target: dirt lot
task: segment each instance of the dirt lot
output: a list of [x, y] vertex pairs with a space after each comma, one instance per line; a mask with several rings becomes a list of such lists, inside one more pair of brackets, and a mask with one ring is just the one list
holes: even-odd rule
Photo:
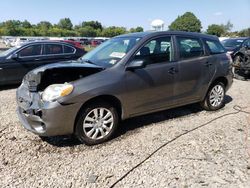
[[[37, 136], [25, 130], [21, 126], [16, 116], [15, 89], [3, 89], [0, 93], [0, 187], [109, 187], [132, 168], [146, 158], [160, 146], [165, 145], [141, 165], [136, 168], [113, 187], [250, 187], [250, 161], [248, 153], [247, 144], [250, 140], [246, 141], [247, 129], [250, 134], [245, 113], [237, 113], [233, 108], [236, 104], [245, 107], [250, 106], [250, 83], [236, 80], [228, 93], [225, 109], [215, 112], [202, 111], [198, 105], [191, 105], [150, 115], [132, 119], [123, 122], [116, 138], [106, 144], [90, 147], [80, 144], [73, 139], [62, 137], [54, 137], [43, 141]], [[228, 113], [235, 113], [213, 121], [210, 121]]]

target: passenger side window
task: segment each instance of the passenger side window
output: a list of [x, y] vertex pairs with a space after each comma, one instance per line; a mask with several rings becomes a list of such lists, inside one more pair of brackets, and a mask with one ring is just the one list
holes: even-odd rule
[[54, 55], [59, 54], [63, 54], [63, 46], [59, 44], [45, 44], [45, 51], [46, 55], [47, 55], [56, 54]]
[[157, 63], [168, 62], [172, 60], [172, 50], [171, 37], [163, 37], [161, 38], [153, 39], [140, 49], [138, 53], [135, 55], [135, 59], [144, 60], [146, 63], [151, 64]]
[[34, 45], [27, 47], [20, 51], [19, 53], [19, 57], [23, 57], [36, 56], [41, 55], [42, 49], [42, 45]]
[[64, 53], [69, 54], [70, 54], [74, 53], [75, 49], [72, 47], [64, 45]]
[[207, 44], [211, 54], [216, 54], [225, 53], [225, 50], [221, 43], [219, 41], [207, 40], [206, 39], [206, 44]]
[[177, 42], [179, 49], [180, 60], [181, 59], [187, 59], [197, 57], [203, 56], [204, 54], [204, 52], [202, 44], [200, 40], [199, 39], [191, 38], [177, 37]]

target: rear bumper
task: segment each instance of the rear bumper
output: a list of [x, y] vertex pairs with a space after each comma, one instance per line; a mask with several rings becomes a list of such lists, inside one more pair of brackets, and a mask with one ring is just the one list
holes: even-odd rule
[[[24, 128], [38, 135], [43, 136], [47, 136], [68, 135], [74, 133], [74, 126], [76, 115], [81, 106], [76, 103], [74, 104], [63, 105], [56, 101], [48, 103], [43, 103], [37, 98], [38, 93], [35, 93], [30, 95], [33, 100], [29, 103], [32, 105], [24, 105], [18, 101], [17, 114], [20, 121]], [[17, 95], [17, 100], [22, 97], [22, 93], [18, 88]]]

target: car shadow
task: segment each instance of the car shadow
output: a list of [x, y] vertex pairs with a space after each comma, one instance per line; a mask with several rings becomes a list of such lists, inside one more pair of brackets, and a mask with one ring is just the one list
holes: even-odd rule
[[[170, 119], [173, 119], [195, 114], [200, 112], [203, 111], [199, 104], [190, 104], [192, 105], [188, 105], [171, 109], [145, 115], [132, 118], [122, 121], [114, 137], [114, 139], [127, 134], [131, 131], [134, 130], [151, 125], [152, 124], [161, 122], [166, 121]], [[69, 147], [76, 146], [81, 144], [81, 142], [77, 140], [74, 136], [56, 136], [52, 137], [46, 137], [42, 138], [42, 140], [54, 146], [59, 147]], [[231, 103], [233, 99], [230, 96], [226, 95], [225, 98], [225, 104]]]
[[13, 85], [0, 86], [0, 91], [12, 89], [16, 89], [21, 85], [19, 84], [11, 84]]

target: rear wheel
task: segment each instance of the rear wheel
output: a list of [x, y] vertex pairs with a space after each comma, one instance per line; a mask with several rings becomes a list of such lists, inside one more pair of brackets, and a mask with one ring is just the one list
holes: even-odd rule
[[76, 124], [75, 133], [76, 137], [82, 142], [88, 145], [93, 145], [102, 143], [110, 139], [114, 135], [115, 131], [117, 128], [119, 120], [117, 112], [115, 108], [111, 105], [107, 103], [99, 102], [98, 103], [94, 103], [84, 108], [80, 111], [80, 114]]
[[223, 83], [219, 82], [213, 85], [210, 88], [205, 99], [201, 102], [201, 106], [206, 110], [210, 111], [214, 111], [219, 109], [223, 107], [224, 106], [225, 90], [225, 85]]

